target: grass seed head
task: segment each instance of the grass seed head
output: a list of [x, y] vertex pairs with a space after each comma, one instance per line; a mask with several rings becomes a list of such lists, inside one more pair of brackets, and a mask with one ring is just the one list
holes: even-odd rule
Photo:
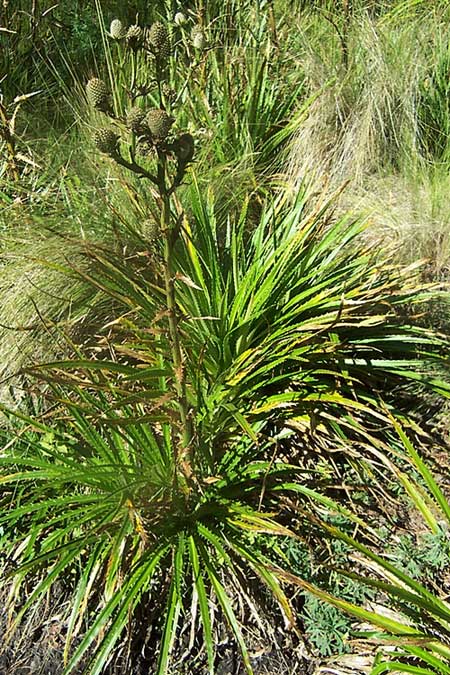
[[99, 151], [105, 154], [112, 155], [116, 153], [117, 149], [118, 135], [114, 133], [111, 129], [105, 128], [100, 128], [95, 131], [93, 137], [94, 144]]
[[158, 140], [164, 140], [168, 134], [174, 121], [174, 119], [167, 114], [163, 109], [151, 109], [146, 116], [146, 122], [153, 137]]

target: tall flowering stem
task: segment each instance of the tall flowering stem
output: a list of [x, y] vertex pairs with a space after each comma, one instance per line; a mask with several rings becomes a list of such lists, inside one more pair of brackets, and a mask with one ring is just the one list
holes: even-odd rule
[[177, 396], [181, 430], [176, 461], [176, 479], [180, 469], [188, 485], [193, 480], [193, 427], [188, 404], [186, 386], [185, 366], [181, 344], [175, 292], [175, 271], [173, 265], [173, 255], [174, 245], [179, 234], [178, 221], [174, 222], [171, 210], [171, 192], [166, 183], [166, 156], [159, 151], [158, 156], [158, 188], [161, 199], [161, 231], [164, 238], [164, 275], [166, 298], [174, 375], [174, 383]]
[[[180, 233], [180, 221], [172, 204], [174, 192], [182, 183], [194, 153], [194, 139], [187, 133], [175, 135], [172, 128], [175, 121], [164, 107], [165, 67], [170, 50], [169, 33], [164, 25], [158, 22], [148, 29], [141, 29], [137, 26], [130, 27], [125, 34], [125, 42], [131, 61], [132, 80], [129, 89], [131, 107], [123, 119], [114, 116], [110, 94], [104, 82], [95, 77], [87, 83], [86, 92], [89, 105], [107, 116], [114, 128], [106, 127], [95, 130], [94, 143], [99, 151], [110, 156], [115, 162], [152, 183], [152, 194], [159, 208], [159, 227], [162, 240], [162, 260], [168, 333], [173, 373], [173, 386], [175, 391], [178, 411], [178, 423], [174, 425], [174, 490], [181, 491], [188, 497], [195, 483], [194, 466], [194, 427], [187, 394], [186, 376], [179, 317], [175, 292], [176, 272], [174, 264], [174, 249]], [[139, 49], [145, 51], [148, 58], [153, 59], [154, 73], [159, 99], [159, 108], [146, 109], [136, 104], [139, 97], [145, 97], [145, 93], [136, 83], [136, 54]], [[122, 36], [115, 23], [111, 28], [111, 34]], [[130, 142], [122, 144], [124, 128]]]

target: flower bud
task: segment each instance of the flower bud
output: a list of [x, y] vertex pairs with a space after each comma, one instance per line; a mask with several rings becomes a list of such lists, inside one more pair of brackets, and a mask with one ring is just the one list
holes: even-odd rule
[[126, 32], [125, 28], [122, 23], [119, 19], [115, 19], [111, 21], [109, 33], [112, 39], [116, 40], [120, 40], [126, 37]]
[[194, 48], [200, 50], [204, 49], [206, 41], [202, 25], [197, 24], [193, 26], [191, 33], [191, 38]]
[[182, 12], [177, 12], [175, 15], [174, 20], [175, 24], [179, 25], [180, 26], [186, 23], [187, 20], [185, 16]]

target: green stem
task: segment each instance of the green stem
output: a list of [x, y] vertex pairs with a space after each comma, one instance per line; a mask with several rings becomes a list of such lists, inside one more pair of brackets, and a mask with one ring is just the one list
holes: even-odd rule
[[162, 79], [162, 73], [161, 64], [159, 56], [157, 56], [156, 59], [156, 75], [158, 90], [158, 95], [159, 107], [162, 107], [163, 100], [161, 83]]
[[137, 56], [136, 52], [132, 49], [131, 56], [131, 61], [132, 69], [131, 82], [130, 91], [133, 92], [136, 86], [137, 71], [136, 64]]
[[193, 467], [192, 462], [193, 425], [190, 417], [187, 396], [184, 360], [181, 345], [175, 293], [175, 278], [173, 268], [173, 249], [176, 238], [171, 216], [170, 199], [170, 191], [166, 184], [166, 157], [159, 152], [158, 171], [158, 180], [161, 199], [161, 226], [164, 239], [164, 276], [172, 359], [174, 371], [174, 380], [180, 420], [181, 430], [180, 443], [176, 451], [175, 462], [176, 471], [180, 468], [187, 485], [192, 482]]

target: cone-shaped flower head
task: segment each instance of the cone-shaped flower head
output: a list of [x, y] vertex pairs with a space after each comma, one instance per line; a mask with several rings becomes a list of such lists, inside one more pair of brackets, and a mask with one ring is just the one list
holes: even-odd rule
[[93, 140], [96, 147], [100, 152], [110, 155], [114, 155], [117, 150], [118, 137], [111, 129], [105, 128], [100, 128], [94, 132]]
[[162, 65], [165, 65], [164, 61], [168, 59], [172, 53], [171, 46], [169, 41], [166, 41], [162, 46], [158, 53], [155, 53], [155, 55], [159, 60]]
[[128, 47], [136, 51], [142, 47], [144, 42], [144, 31], [139, 25], [133, 25], [128, 28], [126, 35], [126, 40]]
[[86, 85], [86, 93], [89, 104], [93, 107], [100, 110], [105, 111], [109, 108], [109, 91], [103, 80], [96, 78], [91, 78]]
[[205, 46], [206, 41], [204, 32], [203, 28], [199, 23], [193, 26], [191, 33], [191, 38], [193, 46], [197, 49], [202, 50]]
[[169, 36], [168, 31], [165, 25], [158, 21], [153, 23], [148, 33], [148, 40], [150, 48], [157, 56], [163, 49], [167, 50], [167, 46], [169, 42]]
[[141, 132], [143, 122], [145, 117], [145, 112], [141, 109], [137, 107], [133, 107], [127, 112], [126, 119], [126, 124], [127, 128], [137, 133]]
[[158, 140], [164, 140], [167, 136], [174, 121], [174, 119], [167, 114], [163, 109], [151, 109], [146, 116], [146, 122], [153, 137]]
[[127, 32], [122, 22], [118, 19], [113, 19], [110, 25], [110, 35], [112, 39], [119, 40], [125, 38]]

